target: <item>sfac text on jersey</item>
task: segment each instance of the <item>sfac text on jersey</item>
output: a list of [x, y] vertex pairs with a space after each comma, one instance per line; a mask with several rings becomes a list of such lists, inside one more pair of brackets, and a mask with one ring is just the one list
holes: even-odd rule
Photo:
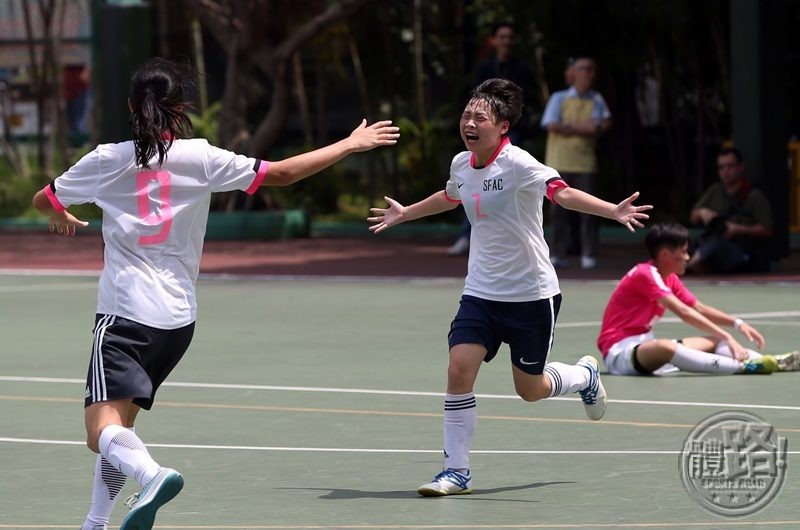
[[495, 179], [484, 180], [483, 185], [483, 191], [498, 191], [503, 189], [503, 178]]

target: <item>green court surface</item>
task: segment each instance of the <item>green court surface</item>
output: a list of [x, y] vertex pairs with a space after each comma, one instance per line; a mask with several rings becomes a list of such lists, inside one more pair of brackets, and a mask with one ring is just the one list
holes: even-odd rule
[[[446, 333], [461, 293], [461, 281], [350, 280], [346, 281], [201, 278], [197, 328], [191, 348], [158, 395], [154, 410], [140, 414], [136, 430], [160, 464], [181, 470], [187, 483], [182, 493], [158, 513], [156, 529], [283, 529], [800, 528], [800, 455], [800, 373], [759, 376], [705, 376], [678, 374], [657, 378], [603, 377], [611, 401], [604, 420], [589, 422], [578, 399], [570, 397], [529, 404], [514, 396], [507, 347], [481, 371], [477, 384], [479, 420], [472, 458], [474, 494], [447, 498], [420, 498], [415, 489], [441, 469], [442, 407], [447, 361]], [[82, 401], [96, 297], [96, 277], [0, 275], [0, 475], [0, 528], [78, 529], [88, 507], [94, 456], [84, 446]], [[747, 410], [763, 418], [788, 440], [788, 471], [783, 489], [767, 508], [745, 518], [728, 519], [706, 512], [686, 493], [679, 474], [679, 457], [687, 434], [700, 420], [720, 410]], [[775, 353], [799, 348], [798, 285], [711, 285], [688, 283], [701, 299], [747, 319], [767, 336], [767, 351]], [[613, 284], [562, 281], [564, 297], [552, 359], [572, 363], [587, 352], [599, 356], [594, 344], [602, 309]], [[661, 335], [689, 335], [687, 326], [666, 319], [658, 327]], [[115, 529], [127, 509], [120, 502], [111, 519]], [[137, 490], [129, 479], [122, 498]]]

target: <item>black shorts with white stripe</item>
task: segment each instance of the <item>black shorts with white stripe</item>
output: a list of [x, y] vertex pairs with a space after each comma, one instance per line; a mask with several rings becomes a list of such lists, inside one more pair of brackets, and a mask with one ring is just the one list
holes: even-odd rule
[[147, 410], [151, 409], [156, 391], [180, 360], [191, 342], [195, 323], [180, 328], [169, 330], [155, 328], [115, 315], [96, 314], [94, 337], [85, 393], [85, 406], [100, 402], [122, 399], [132, 399], [133, 403]]

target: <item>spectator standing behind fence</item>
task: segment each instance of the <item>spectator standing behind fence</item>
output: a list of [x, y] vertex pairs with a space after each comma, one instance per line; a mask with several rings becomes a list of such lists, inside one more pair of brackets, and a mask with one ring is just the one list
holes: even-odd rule
[[63, 72], [63, 94], [65, 102], [69, 132], [84, 135], [88, 134], [89, 130], [88, 122], [91, 99], [90, 70], [86, 64], [71, 64], [65, 66]]
[[[555, 92], [548, 101], [540, 125], [548, 131], [545, 164], [556, 169], [569, 185], [592, 194], [596, 192], [596, 174], [597, 170], [596, 139], [611, 127], [611, 114], [602, 96], [592, 88], [596, 72], [596, 62], [588, 57], [578, 57], [571, 69], [573, 84], [566, 90]], [[551, 261], [556, 268], [568, 265], [566, 257], [569, 246], [569, 224], [568, 211], [554, 203], [551, 207]], [[596, 266], [596, 249], [598, 241], [598, 231], [596, 221], [592, 215], [580, 213], [581, 265], [585, 270]]]
[[717, 156], [717, 169], [720, 181], [712, 185], [701, 197], [690, 212], [691, 223], [704, 226], [704, 231], [698, 240], [697, 245], [687, 266], [688, 270], [695, 272], [733, 273], [738, 272], [766, 272], [770, 265], [769, 246], [773, 226], [771, 206], [767, 197], [761, 190], [754, 188], [745, 175], [745, 165], [741, 152], [735, 148], [723, 148]]
[[[531, 67], [525, 60], [515, 55], [515, 27], [509, 23], [498, 23], [493, 27], [491, 41], [494, 52], [492, 56], [480, 62], [477, 67], [472, 87], [476, 87], [488, 79], [497, 78], [507, 79], [512, 81], [523, 90], [523, 116], [509, 132], [508, 137], [512, 145], [522, 146], [529, 133], [530, 114], [533, 80]], [[461, 234], [454, 244], [447, 250], [450, 255], [460, 255], [468, 253], [471, 231], [471, 225], [466, 215], [464, 215]]]

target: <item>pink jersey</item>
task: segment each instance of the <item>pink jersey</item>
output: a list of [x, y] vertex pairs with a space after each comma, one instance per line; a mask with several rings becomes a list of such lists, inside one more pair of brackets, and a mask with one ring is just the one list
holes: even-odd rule
[[673, 273], [664, 280], [651, 262], [646, 262], [635, 265], [621, 280], [611, 296], [603, 316], [601, 331], [597, 340], [597, 345], [604, 358], [612, 345], [625, 338], [649, 332], [653, 326], [664, 314], [666, 308], [658, 301], [664, 297], [673, 294], [685, 304], [693, 308], [698, 299], [683, 284], [677, 275]]

